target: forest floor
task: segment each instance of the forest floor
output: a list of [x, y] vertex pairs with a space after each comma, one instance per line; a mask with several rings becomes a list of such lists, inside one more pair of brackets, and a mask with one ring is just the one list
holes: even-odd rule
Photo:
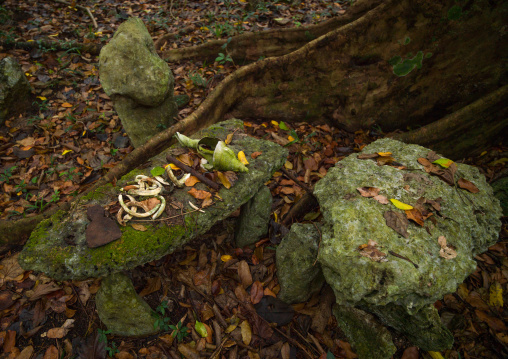
[[[325, 296], [315, 296], [305, 303], [294, 305], [294, 317], [290, 324], [272, 328], [255, 316], [250, 316], [245, 303], [261, 301], [260, 296], [245, 291], [241, 278], [251, 277], [251, 281], [263, 284], [265, 295], [275, 295], [279, 290], [274, 261], [274, 235], [261, 240], [254, 249], [235, 248], [231, 230], [235, 219], [233, 215], [200, 240], [172, 254], [133, 270], [131, 274], [136, 290], [151, 305], [159, 319], [170, 318], [163, 323], [175, 325], [179, 322], [190, 329], [175, 339], [166, 325], [159, 335], [138, 339], [110, 336], [95, 312], [94, 298], [101, 280], [56, 282], [42, 274], [23, 271], [17, 264], [17, 256], [23, 245], [0, 248], [0, 336], [1, 358], [76, 358], [100, 358], [109, 355], [119, 358], [180, 358], [176, 348], [179, 341], [188, 349], [187, 358], [209, 357], [221, 347], [220, 357], [281, 358], [356, 358], [354, 353], [329, 310], [323, 312]], [[98, 57], [75, 49], [56, 51], [46, 47], [28, 49], [4, 48], [0, 57], [13, 56], [19, 61], [34, 90], [33, 106], [27, 113], [7, 121], [0, 129], [0, 220], [13, 220], [37, 214], [61, 203], [72, 200], [133, 150], [108, 97], [102, 90], [98, 76]], [[72, 4], [57, 0], [44, 2], [5, 0], [0, 7], [0, 40], [22, 42], [42, 41], [58, 43], [73, 41], [85, 44], [106, 44], [120, 24], [131, 15], [142, 18], [154, 40], [183, 28], [191, 29], [184, 35], [175, 37], [173, 48], [196, 45], [214, 39], [224, 39], [245, 32], [281, 27], [307, 26], [346, 13], [349, 1], [327, 2], [316, 0], [294, 5], [289, 2], [269, 2], [251, 10], [245, 1], [167, 1], [97, 1], [87, 0]], [[441, 354], [447, 358], [496, 358], [508, 353], [508, 331], [505, 324], [506, 312], [502, 305], [508, 278], [507, 222], [505, 217], [498, 243], [477, 257], [478, 267], [456, 291], [435, 303], [444, 322], [454, 332], [455, 346]], [[325, 125], [263, 123], [250, 119], [244, 122], [247, 134], [285, 144], [294, 140], [285, 169], [311, 187], [338, 161], [384, 135], [380, 128], [350, 133]], [[189, 101], [179, 110], [178, 119], [182, 119], [194, 111], [218, 83], [240, 66], [218, 55], [219, 59], [212, 63], [190, 62], [169, 63], [175, 77], [175, 95], [188, 95]], [[281, 219], [306, 191], [280, 171], [268, 183], [274, 199], [273, 220]], [[458, 161], [478, 167], [489, 182], [506, 173], [508, 150], [506, 143], [498, 143], [478, 156]], [[205, 338], [199, 336], [192, 325], [197, 318], [214, 329], [213, 323], [238, 318], [242, 324], [228, 335], [224, 331]], [[430, 357], [395, 334], [395, 343], [399, 349], [395, 357], [409, 359]], [[186, 276], [209, 283], [212, 295], [204, 295], [178, 279]], [[218, 263], [214, 278], [199, 276], [214, 263]], [[225, 293], [227, 300], [219, 303], [217, 293]], [[96, 26], [83, 7], [91, 9]]]

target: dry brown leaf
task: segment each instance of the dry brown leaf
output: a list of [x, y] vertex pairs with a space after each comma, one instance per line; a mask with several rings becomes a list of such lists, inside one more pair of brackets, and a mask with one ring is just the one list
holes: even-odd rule
[[176, 159], [183, 163], [184, 164], [190, 167], [193, 165], [193, 160], [189, 154], [188, 153], [184, 153], [177, 156]]
[[60, 339], [64, 337], [74, 325], [74, 319], [67, 319], [62, 326], [63, 327], [49, 329], [47, 333], [47, 337], [53, 339]]
[[16, 332], [11, 330], [7, 330], [3, 342], [3, 349], [5, 353], [9, 353], [10, 352], [15, 348], [16, 338]]
[[141, 231], [143, 232], [147, 230], [147, 229], [144, 225], [135, 223], [133, 223], [132, 226], [136, 231]]
[[30, 346], [24, 348], [19, 354], [16, 359], [30, 359], [32, 355], [34, 350], [33, 346], [30, 345]]
[[407, 217], [403, 214], [399, 212], [389, 211], [384, 212], [384, 216], [387, 225], [405, 238], [409, 237], [407, 230], [409, 223]]
[[244, 260], [243, 260], [239, 262], [238, 267], [238, 274], [240, 278], [244, 288], [246, 288], [250, 286], [253, 282], [252, 276], [250, 270], [248, 263]]
[[178, 351], [187, 359], [201, 359], [201, 357], [198, 351], [190, 346], [191, 345], [183, 344], [179, 344], [178, 347]]
[[414, 208], [410, 210], [405, 210], [406, 215], [408, 219], [412, 220], [419, 225], [423, 227], [424, 225], [424, 219], [422, 213], [416, 208]]
[[373, 199], [384, 205], [388, 204], [390, 203], [387, 197], [386, 197], [382, 195], [376, 195], [378, 196], [374, 196]]
[[319, 170], [318, 169], [318, 165], [313, 157], [309, 157], [304, 160], [304, 166], [306, 170], [315, 171]]
[[211, 197], [211, 193], [207, 191], [201, 190], [199, 190], [195, 188], [190, 188], [192, 189], [187, 192], [188, 193], [192, 196], [197, 199], [204, 199], [209, 198]]
[[57, 285], [57, 284], [53, 282], [48, 282], [50, 283], [40, 284], [38, 285], [33, 292], [29, 297], [29, 301], [34, 301], [42, 297], [47, 294], [61, 289], [61, 287]]
[[255, 281], [252, 285], [250, 292], [250, 296], [252, 304], [256, 304], [259, 303], [264, 295], [264, 291], [262, 283], [259, 281]]
[[18, 262], [19, 252], [11, 257], [5, 258], [0, 262], [0, 285], [7, 281], [11, 281], [23, 275], [25, 271], [21, 267]]
[[369, 198], [374, 197], [378, 195], [380, 191], [380, 189], [375, 187], [360, 187], [356, 189], [361, 195], [363, 197]]
[[140, 202], [143, 207], [144, 210], [148, 212], [149, 211], [156, 207], [157, 205], [161, 203], [161, 201], [155, 197], [154, 197], [141, 201]]
[[227, 172], [223, 172], [223, 173], [226, 177], [231, 185], [231, 186], [235, 186], [234, 185], [238, 179], [238, 178], [237, 174], [233, 171], [225, 171]]
[[142, 297], [146, 296], [150, 294], [159, 290], [160, 290], [161, 286], [161, 279], [158, 275], [157, 277], [148, 278], [147, 280], [147, 284], [139, 294]]
[[53, 345], [49, 346], [51, 347], [48, 347], [44, 355], [43, 359], [58, 359], [59, 357], [58, 349]]
[[495, 332], [503, 332], [507, 330], [508, 329], [503, 321], [503, 320], [500, 319], [489, 315], [483, 311], [476, 309], [475, 313], [478, 318], [479, 319], [484, 322]]
[[159, 337], [159, 338], [163, 343], [169, 347], [171, 347], [175, 338], [170, 334], [166, 334]]
[[460, 178], [457, 183], [460, 188], [465, 189], [472, 193], [478, 193], [479, 191], [479, 189], [471, 182], [463, 178]]
[[356, 157], [359, 159], [370, 159], [377, 158], [380, 156], [376, 153], [372, 153], [374, 154], [360, 154]]
[[457, 256], [457, 252], [452, 248], [450, 248], [447, 244], [446, 238], [443, 236], [438, 237], [438, 242], [441, 247], [440, 252], [440, 256], [446, 259], [452, 259], [456, 257]]
[[[290, 359], [290, 346], [288, 342], [285, 342], [282, 346], [280, 351], [282, 359]], [[326, 353], [325, 356], [326, 358]]]
[[185, 182], [185, 185], [188, 187], [192, 187], [197, 183], [201, 181], [196, 177], [191, 175]]
[[354, 359], [358, 358], [358, 355], [352, 351], [351, 345], [347, 342], [340, 340], [338, 340], [338, 346], [344, 350], [346, 358], [349, 359]]
[[419, 359], [420, 357], [418, 347], [409, 347], [405, 349], [402, 355], [402, 358], [400, 359]]
[[259, 151], [255, 151], [257, 152], [253, 152], [251, 155], [251, 158], [254, 159], [255, 159], [263, 153]]
[[374, 241], [370, 239], [369, 239], [367, 244], [362, 245], [358, 248], [361, 255], [370, 259], [377, 262], [381, 262], [386, 261], [386, 254], [378, 250], [377, 247], [378, 244]]

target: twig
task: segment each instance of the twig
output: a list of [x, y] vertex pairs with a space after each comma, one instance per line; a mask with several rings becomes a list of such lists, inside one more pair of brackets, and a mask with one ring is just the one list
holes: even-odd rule
[[406, 257], [403, 256], [390, 250], [388, 253], [396, 257], [407, 261], [414, 265], [414, 266], [417, 270], [419, 267], [419, 266]]
[[96, 21], [89, 8], [79, 5], [74, 4], [74, 5], [66, 1], [62, 0], [53, 0], [57, 3], [63, 4], [71, 7], [79, 9], [87, 13], [88, 15], [91, 19], [95, 28], [98, 28], [98, 25]]
[[216, 183], [210, 180], [192, 168], [184, 164], [172, 156], [168, 154], [166, 157], [167, 160], [186, 172], [190, 173], [196, 177], [202, 182], [206, 184], [208, 186], [218, 191], [221, 187]]
[[311, 193], [313, 192], [312, 188], [309, 187], [309, 186], [297, 179], [297, 177], [295, 176], [283, 167], [280, 169], [286, 176], [292, 180], [299, 186], [305, 190], [306, 192]]

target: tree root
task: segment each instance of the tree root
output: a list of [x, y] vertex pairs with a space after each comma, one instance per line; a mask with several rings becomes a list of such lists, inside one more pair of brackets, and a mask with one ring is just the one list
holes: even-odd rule
[[74, 50], [93, 55], [99, 55], [101, 49], [103, 45], [90, 43], [86, 44], [75, 42], [59, 42], [48, 40], [39, 40], [28, 42], [20, 42], [1, 40], [0, 45], [5, 49], [10, 49], [15, 48], [22, 49], [30, 51], [30, 50], [35, 49], [41, 48], [54, 51], [65, 51]]
[[[250, 61], [255, 61], [263, 57], [271, 57], [284, 55], [296, 50], [310, 41], [319, 37], [331, 31], [354, 21], [362, 16], [368, 11], [379, 5], [383, 1], [377, 0], [361, 2], [349, 8], [345, 15], [333, 18], [318, 24], [303, 27], [293, 28], [275, 29], [252, 33], [246, 33], [232, 37], [228, 40], [213, 40], [200, 45], [163, 51], [160, 56], [167, 61], [198, 60], [214, 61], [219, 52], [227, 52], [235, 62]], [[167, 46], [174, 37], [174, 33], [163, 36], [156, 41], [155, 46], [158, 51], [162, 48]], [[223, 49], [226, 44], [227, 48]]]
[[508, 125], [508, 85], [506, 85], [443, 118], [418, 129], [408, 132], [394, 135], [393, 138], [407, 143], [414, 143], [431, 148], [436, 151], [456, 160], [477, 154], [490, 145]]

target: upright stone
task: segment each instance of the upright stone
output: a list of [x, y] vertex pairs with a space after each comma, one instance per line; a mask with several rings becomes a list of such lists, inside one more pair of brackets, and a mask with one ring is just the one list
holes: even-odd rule
[[262, 186], [261, 188], [254, 197], [241, 207], [241, 212], [237, 222], [235, 233], [235, 237], [236, 245], [241, 248], [245, 246], [253, 244], [258, 241], [261, 237], [267, 233], [271, 210], [272, 200], [271, 192], [268, 187]]
[[31, 89], [30, 85], [17, 61], [11, 57], [7, 57], [0, 61], [0, 125], [2, 125], [8, 118], [24, 112], [30, 105]]
[[130, 18], [120, 26], [109, 43], [101, 51], [99, 59], [100, 65], [100, 79], [105, 92], [112, 100], [124, 127], [134, 146], [137, 147], [143, 144], [154, 135], [174, 123], [174, 118], [177, 112], [177, 106], [173, 96], [174, 78], [168, 65], [157, 55], [152, 39], [141, 19], [135, 18]]
[[102, 282], [96, 297], [96, 305], [99, 317], [112, 334], [126, 336], [140, 336], [153, 334], [159, 331], [154, 326], [155, 321], [151, 314], [152, 311], [148, 304], [137, 294], [130, 279], [125, 275], [121, 273], [117, 273], [108, 276]]

